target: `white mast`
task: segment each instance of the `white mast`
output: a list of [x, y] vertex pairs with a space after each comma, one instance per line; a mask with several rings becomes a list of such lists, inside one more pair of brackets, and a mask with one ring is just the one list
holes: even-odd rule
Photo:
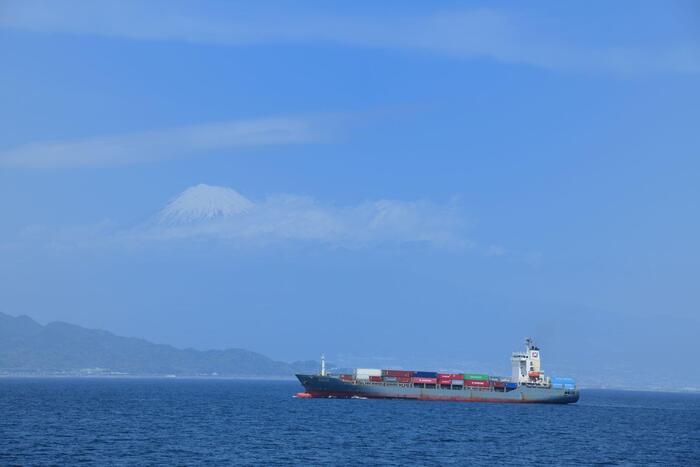
[[326, 376], [325, 359], [325, 358], [324, 354], [321, 354], [321, 361], [320, 376]]

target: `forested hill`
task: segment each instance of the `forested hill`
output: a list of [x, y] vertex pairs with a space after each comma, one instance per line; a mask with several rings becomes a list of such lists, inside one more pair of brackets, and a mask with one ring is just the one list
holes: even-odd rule
[[0, 374], [123, 374], [139, 376], [156, 375], [200, 376], [233, 376], [276, 377], [291, 376], [297, 372], [315, 372], [317, 364], [311, 361], [290, 363], [276, 361], [257, 353], [241, 349], [211, 350], [179, 349], [169, 345], [155, 344], [142, 339], [118, 336], [106, 331], [85, 328], [62, 322], [53, 322], [43, 325], [26, 316], [14, 317], [0, 312]]

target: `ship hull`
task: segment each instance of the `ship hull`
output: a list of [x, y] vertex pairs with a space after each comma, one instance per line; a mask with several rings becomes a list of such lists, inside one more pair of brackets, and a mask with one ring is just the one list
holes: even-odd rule
[[446, 388], [427, 388], [415, 386], [410, 384], [368, 383], [349, 381], [344, 381], [334, 377], [314, 375], [296, 375], [300, 382], [304, 387], [306, 397], [323, 398], [350, 398], [357, 397], [379, 399], [398, 399], [475, 402], [510, 403], [534, 403], [565, 404], [578, 402], [579, 396], [578, 390], [557, 389], [546, 387], [534, 387], [521, 385], [510, 391], [501, 391], [491, 387], [487, 388], [464, 388], [460, 387]]

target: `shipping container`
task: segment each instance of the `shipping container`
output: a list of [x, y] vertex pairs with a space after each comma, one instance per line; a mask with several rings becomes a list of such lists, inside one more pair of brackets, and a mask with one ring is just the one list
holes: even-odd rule
[[551, 383], [556, 384], [568, 384], [575, 385], [575, 382], [573, 378], [556, 377], [552, 377], [551, 379]]
[[397, 377], [397, 382], [400, 383], [410, 383], [411, 381], [411, 377]]
[[567, 384], [553, 384], [551, 385], [552, 389], [566, 389], [573, 390], [575, 389], [575, 385]]
[[[441, 385], [452, 385], [455, 380], [445, 379], [438, 379], [438, 383]], [[464, 380], [459, 380], [462, 381]]]
[[386, 382], [397, 382], [397, 377], [393, 376], [384, 376], [383, 379]]
[[380, 369], [356, 368], [353, 372], [354, 375], [358, 375], [377, 376], [382, 376], [382, 370]]
[[384, 376], [409, 378], [413, 376], [413, 371], [407, 370], [382, 370], [382, 375]]
[[464, 380], [464, 384], [468, 386], [481, 387], [488, 387], [490, 384], [488, 380]]
[[413, 377], [412, 380], [413, 383], [426, 384], [437, 384], [437, 378], [425, 377]]
[[463, 374], [451, 373], [438, 373], [438, 378], [449, 379], [464, 379]]
[[346, 381], [352, 381], [354, 376], [346, 374], [342, 374], [339, 376], [341, 380]]
[[368, 381], [369, 379], [369, 375], [365, 374], [358, 374], [354, 375], [354, 378], [359, 381]]
[[489, 375], [483, 374], [466, 374], [466, 372], [463, 376], [464, 381], [465, 380], [483, 380], [488, 381], [489, 377]]
[[499, 388], [505, 388], [506, 384], [505, 382], [501, 381], [494, 381], [493, 384], [494, 387]]
[[462, 386], [464, 384], [464, 380], [462, 379], [454, 379], [451, 381], [452, 385], [457, 385]]
[[437, 378], [438, 373], [436, 372], [422, 371], [414, 371], [412, 374], [413, 377], [426, 378]]
[[518, 385], [517, 383], [511, 382], [506, 382], [505, 386], [507, 390], [508, 389], [516, 389]]
[[369, 376], [369, 381], [374, 382], [382, 382], [382, 377], [380, 376]]

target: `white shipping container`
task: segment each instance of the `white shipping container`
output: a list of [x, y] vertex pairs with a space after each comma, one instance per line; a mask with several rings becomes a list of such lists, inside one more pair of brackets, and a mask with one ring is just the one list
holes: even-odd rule
[[362, 374], [357, 374], [356, 376], [355, 374], [355, 379], [360, 381], [369, 380], [370, 375]]
[[382, 376], [382, 370], [380, 369], [379, 369], [358, 368], [354, 370], [354, 374], [356, 377], [361, 375], [368, 376]]

